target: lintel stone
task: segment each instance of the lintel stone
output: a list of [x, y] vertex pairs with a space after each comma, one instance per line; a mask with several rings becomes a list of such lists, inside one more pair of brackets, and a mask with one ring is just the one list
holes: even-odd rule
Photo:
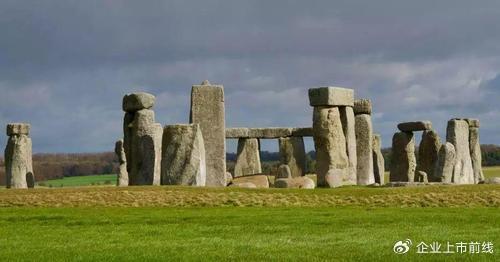
[[309, 95], [310, 105], [313, 106], [354, 106], [354, 90], [345, 88], [337, 87], [321, 87], [317, 88], [313, 88], [309, 89]]
[[398, 124], [398, 129], [403, 132], [423, 131], [428, 130], [432, 130], [432, 123], [429, 121], [418, 121], [414, 122], [406, 122]]

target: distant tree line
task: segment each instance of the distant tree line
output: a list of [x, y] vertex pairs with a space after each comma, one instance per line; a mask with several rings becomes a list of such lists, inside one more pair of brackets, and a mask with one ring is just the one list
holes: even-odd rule
[[[33, 166], [35, 175], [37, 181], [41, 181], [66, 177], [117, 173], [118, 169], [118, 162], [114, 152], [105, 152], [103, 153], [86, 153], [64, 154], [33, 154]], [[261, 151], [260, 155], [262, 164], [262, 171], [266, 174], [276, 174], [279, 166], [280, 156], [278, 152]], [[483, 166], [500, 166], [500, 146], [494, 145], [481, 145]], [[306, 168], [306, 173], [314, 173], [316, 163], [314, 151], [309, 151], [306, 156], [307, 161]], [[233, 173], [236, 157], [236, 153], [227, 153], [227, 170]], [[384, 156], [386, 170], [390, 170], [391, 156], [391, 148], [386, 148], [381, 150]], [[0, 185], [5, 185], [5, 168], [3, 158], [0, 158]]]

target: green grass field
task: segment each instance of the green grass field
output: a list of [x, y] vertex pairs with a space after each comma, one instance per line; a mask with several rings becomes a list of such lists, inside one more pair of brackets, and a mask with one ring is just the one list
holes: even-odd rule
[[76, 176], [74, 177], [65, 177], [61, 179], [56, 179], [52, 180], [42, 181], [38, 183], [39, 186], [54, 187], [72, 187], [83, 186], [106, 185], [116, 185], [117, 175], [115, 174], [104, 174], [102, 175]]

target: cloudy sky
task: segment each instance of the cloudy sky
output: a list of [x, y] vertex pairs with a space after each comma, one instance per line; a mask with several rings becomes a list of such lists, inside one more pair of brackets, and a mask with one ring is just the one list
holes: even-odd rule
[[[112, 150], [115, 140], [122, 136], [121, 98], [126, 93], [136, 91], [152, 92], [157, 98], [155, 109], [157, 121], [164, 125], [188, 121], [190, 87], [205, 79], [224, 85], [226, 98], [226, 126], [311, 126], [312, 110], [308, 104], [307, 88], [329, 85], [353, 88], [358, 98], [371, 98], [374, 106], [373, 122], [376, 132], [382, 134], [384, 146], [389, 146], [398, 122], [414, 120], [431, 120], [439, 133], [444, 136], [447, 119], [454, 117], [476, 117], [482, 121], [481, 143], [500, 143], [500, 1], [443, 0], [439, 1], [351, 1], [162, 1], [66, 0], [56, 1], [0, 0], [0, 126], [10, 122], [31, 122], [34, 152], [92, 152]], [[264, 142], [264, 149], [276, 151], [275, 144]], [[0, 145], [5, 145], [7, 137], [1, 136]], [[234, 151], [234, 144], [229, 144], [228, 151]]]

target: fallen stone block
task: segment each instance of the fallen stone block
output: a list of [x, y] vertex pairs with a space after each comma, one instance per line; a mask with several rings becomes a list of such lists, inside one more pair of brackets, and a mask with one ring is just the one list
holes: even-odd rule
[[314, 189], [315, 187], [314, 181], [308, 177], [303, 176], [305, 177], [284, 178], [282, 178], [275, 180], [274, 187], [277, 188], [293, 188], [310, 189]]
[[256, 175], [251, 175], [238, 177], [234, 177], [233, 180], [232, 185], [236, 186], [243, 183], [250, 183], [254, 184], [257, 188], [269, 188], [269, 181], [267, 175], [258, 174]]

